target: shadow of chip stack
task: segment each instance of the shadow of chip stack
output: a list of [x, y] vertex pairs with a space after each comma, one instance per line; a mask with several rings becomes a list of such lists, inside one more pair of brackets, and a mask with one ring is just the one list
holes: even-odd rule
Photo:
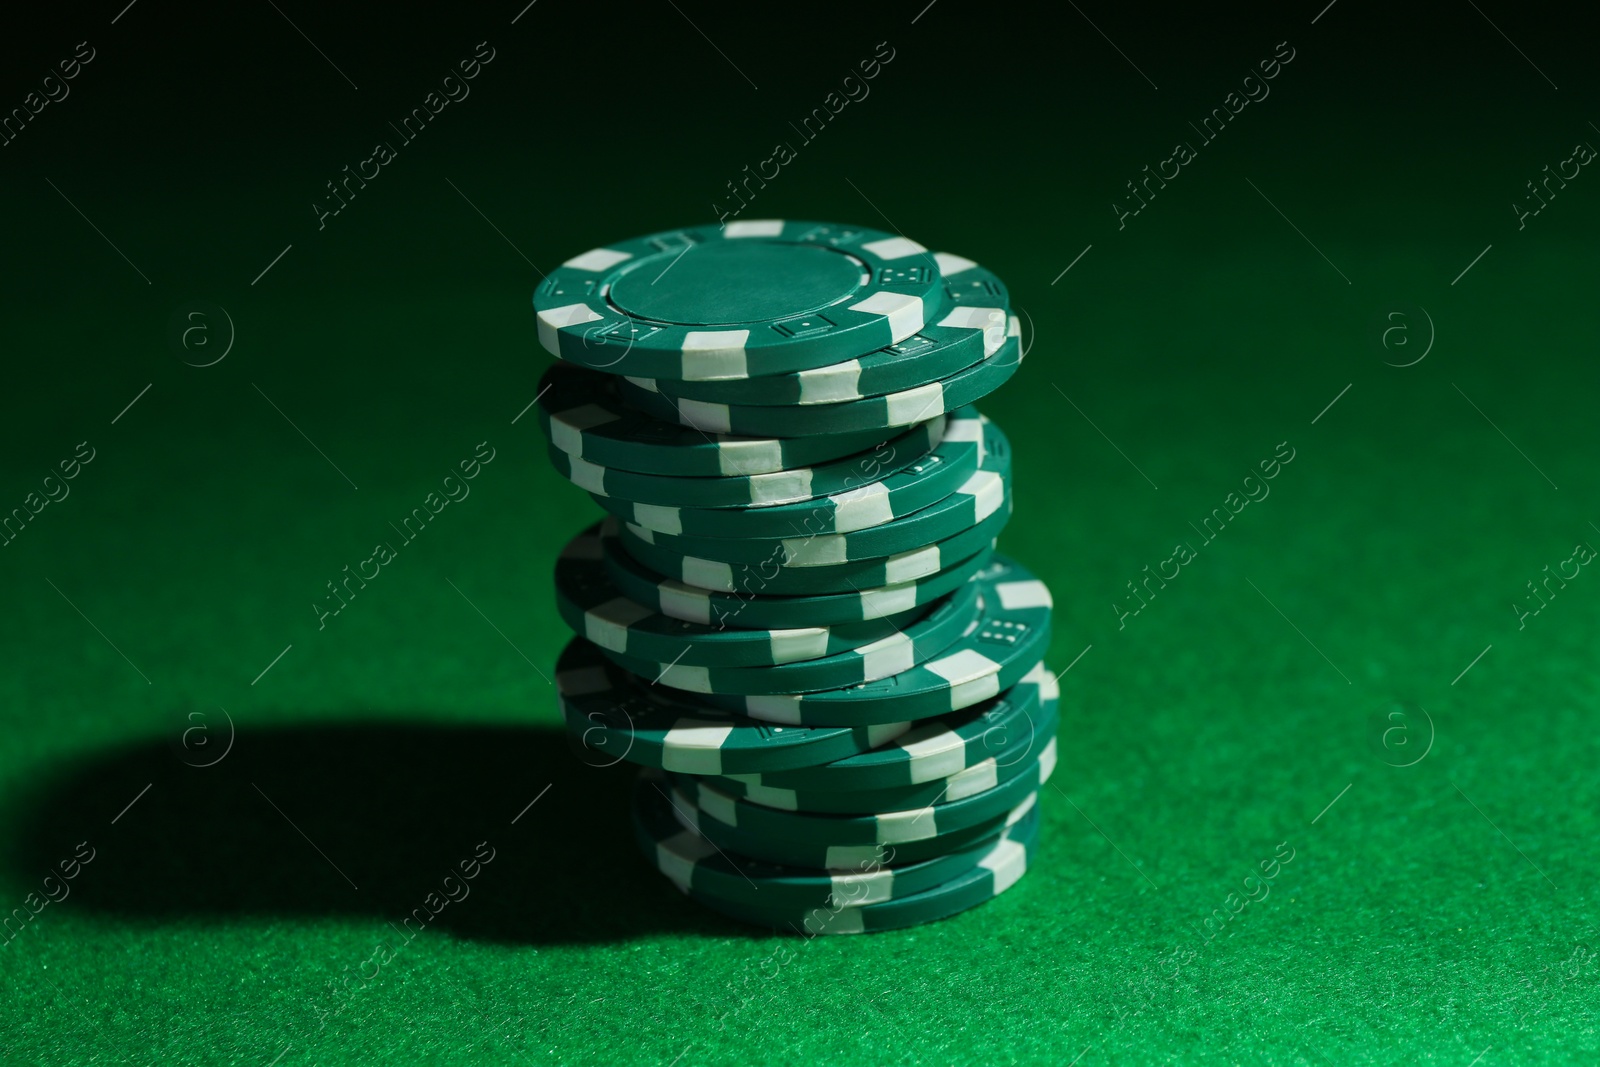
[[893, 929], [947, 917], [998, 895], [1021, 878], [1040, 835], [1039, 790], [1054, 768], [1058, 690], [1042, 661], [1050, 638], [1051, 600], [1045, 585], [994, 548], [1011, 511], [1009, 442], [972, 404], [1009, 379], [1023, 359], [1004, 284], [977, 264], [887, 233], [832, 224], [764, 219], [662, 233], [588, 251], [553, 272], [533, 296], [541, 344], [559, 358], [542, 378], [537, 406], [555, 466], [608, 513], [569, 543], [556, 566], [557, 605], [577, 635], [560, 657], [556, 679], [566, 723], [590, 760], [640, 764], [633, 799], [634, 832], [644, 856], [690, 898], [737, 920], [807, 935]]

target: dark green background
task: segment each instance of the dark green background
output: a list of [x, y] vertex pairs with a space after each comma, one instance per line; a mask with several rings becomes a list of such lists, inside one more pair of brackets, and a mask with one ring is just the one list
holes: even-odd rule
[[[16, 506], [85, 439], [97, 457], [0, 555], [0, 913], [10, 913], [84, 839], [96, 859], [0, 953], [0, 1055], [6, 1062], [1047, 1063], [1560, 1063], [1595, 1056], [1596, 609], [1600, 580], [1585, 570], [1522, 630], [1510, 605], [1582, 540], [1600, 543], [1594, 383], [1597, 179], [1585, 171], [1521, 232], [1509, 204], [1583, 138], [1599, 144], [1592, 44], [1578, 15], [1462, 3], [1407, 16], [1366, 0], [1215, 11], [958, 3], [771, 9], [537, 3], [440, 10], [186, 9], [117, 0], [7, 29], [0, 106], [9, 109], [85, 38], [98, 56], [0, 157], [1, 511]], [[1047, 839], [1030, 875], [999, 902], [935, 926], [853, 940], [773, 940], [697, 911], [631, 853], [622, 772], [588, 769], [565, 746], [547, 677], [565, 636], [548, 585], [559, 546], [598, 510], [548, 468], [530, 402], [542, 365], [528, 300], [541, 271], [606, 240], [707, 220], [724, 189], [886, 39], [897, 57], [759, 197], [748, 214], [835, 219], [892, 229], [983, 262], [1008, 280], [1032, 347], [1026, 367], [986, 405], [1016, 451], [1016, 517], [1001, 546], [1047, 579], [1058, 603], [1052, 666], [1063, 675], [1062, 762], [1043, 800]], [[497, 58], [349, 207], [319, 232], [310, 203], [483, 39]], [[400, 559], [320, 632], [310, 605], [483, 440], [497, 457]], [[1108, 205], [1283, 40], [1294, 62], [1124, 230]], [[1143, 612], [1120, 628], [1112, 603], [1285, 440], [1296, 458]], [[496, 850], [471, 892], [356, 992], [333, 992], [480, 840]], [[168, 339], [168, 318], [194, 299], [226, 307], [238, 336], [225, 361], [194, 369]], [[1207, 942], [1197, 929], [1283, 841], [1295, 852], [1270, 891]]]

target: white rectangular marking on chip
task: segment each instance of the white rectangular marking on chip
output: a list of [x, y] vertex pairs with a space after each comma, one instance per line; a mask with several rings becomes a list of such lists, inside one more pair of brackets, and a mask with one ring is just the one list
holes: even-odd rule
[[682, 345], [682, 372], [685, 380], [711, 380], [748, 377], [748, 368], [745, 348], [750, 330], [720, 330], [716, 331], [691, 331], [686, 333]]
[[[881, 861], [879, 848], [875, 845], [850, 845], [848, 846], [829, 846], [824, 855], [824, 866], [829, 869], [846, 870]], [[838, 913], [839, 917], [850, 915], [853, 910], [847, 908]]]
[[659, 389], [655, 379], [646, 377], [624, 376], [625, 380], [637, 386], [650, 392], [658, 393]]
[[886, 422], [890, 425], [907, 425], [944, 413], [946, 409], [942, 384], [935, 382], [912, 389], [890, 394], [885, 397]]
[[965, 759], [965, 742], [958, 733], [943, 727], [930, 727], [914, 732], [899, 742], [899, 746], [910, 756], [910, 784], [920, 784], [948, 777], [962, 770]]
[[730, 222], [724, 227], [723, 234], [725, 238], [770, 237], [781, 236], [785, 221], [781, 219], [770, 219], [768, 220], [747, 220]]
[[772, 630], [769, 642], [770, 655], [774, 665], [819, 658], [826, 655], [829, 632], [826, 628], [799, 628], [784, 630]]
[[733, 731], [731, 723], [686, 718], [678, 720], [666, 733], [663, 742], [663, 769], [690, 774], [715, 775], [722, 773], [721, 748]]
[[804, 372], [799, 376], [800, 386], [799, 405], [839, 402], [860, 398], [859, 385], [861, 369], [859, 360], [851, 360], [844, 363]]
[[814, 935], [826, 932], [830, 935], [850, 935], [864, 932], [865, 926], [860, 907], [846, 906], [835, 912], [830, 909], [827, 914], [822, 914], [820, 909], [815, 909], [805, 918], [804, 926]]
[[745, 712], [751, 717], [783, 725], [800, 725], [799, 698], [793, 695], [773, 694], [771, 695], [749, 696], [744, 697]]
[[862, 244], [862, 249], [873, 255], [886, 260], [892, 260], [925, 253], [928, 249], [913, 240], [902, 236], [896, 236]]
[[664, 505], [634, 504], [633, 515], [636, 522], [658, 532], [673, 535], [681, 535], [683, 531], [681, 517], [678, 508]]
[[1030, 793], [1028, 797], [1008, 814], [1004, 825], [1008, 828], [1021, 821], [1036, 804], [1038, 793]]
[[942, 801], [955, 801], [998, 786], [998, 769], [995, 759], [990, 757], [949, 777]]
[[695, 799], [702, 813], [727, 826], [738, 827], [736, 804], [733, 799], [702, 786], [698, 788]]
[[863, 618], [880, 618], [916, 607], [916, 585], [909, 585], [888, 586], [873, 590], [864, 591], [860, 596]]
[[741, 438], [736, 437], [717, 442], [717, 454], [720, 474], [727, 476], [739, 476], [783, 469], [782, 443], [777, 439]]
[[874, 482], [829, 498], [834, 503], [834, 524], [836, 532], [845, 533], [889, 522], [895, 517], [888, 492], [882, 482]]
[[847, 562], [847, 538], [836, 533], [811, 537], [787, 538], [782, 541], [786, 566], [812, 566], [842, 563]]
[[631, 253], [605, 248], [595, 248], [566, 261], [563, 266], [591, 272], [605, 271], [619, 263], [632, 258]]
[[976, 521], [980, 522], [996, 511], [1004, 503], [1005, 491], [1004, 480], [999, 473], [992, 471], [977, 471], [956, 492], [973, 497]]
[[674, 401], [680, 422], [705, 432], [725, 434], [731, 432], [731, 420], [728, 405], [699, 400], [679, 398]]
[[1003, 336], [1007, 319], [1002, 308], [975, 306], [960, 306], [953, 310], [937, 323], [938, 326], [974, 329], [983, 329], [998, 328]]
[[603, 496], [608, 496], [604, 483], [605, 468], [576, 456], [571, 456], [569, 462], [571, 470], [569, 480], [582, 489]]
[[952, 253], [938, 252], [933, 255], [942, 277], [949, 278], [972, 268], [978, 265], [973, 261]]
[[768, 505], [794, 503], [811, 499], [815, 495], [812, 491], [813, 471], [809, 468], [798, 468], [790, 470], [773, 472], [749, 477], [749, 502], [753, 505]]
[[585, 304], [578, 303], [540, 311], [536, 317], [538, 338], [542, 346], [552, 354], [560, 355], [558, 336], [560, 329], [593, 321], [603, 318], [601, 314]]
[[878, 814], [875, 818], [878, 842], [884, 844], [898, 844], [927, 839], [938, 835], [937, 808], [931, 805], [923, 808]]
[[698, 590], [677, 581], [668, 581], [658, 584], [658, 592], [662, 613], [677, 619], [709, 625], [711, 620], [710, 599], [704, 590]]
[[984, 419], [958, 418], [953, 418], [948, 421], [942, 441], [947, 442], [981, 442], [983, 433], [983, 425]]
[[890, 343], [897, 343], [917, 333], [926, 323], [925, 307], [921, 297], [884, 291], [876, 293], [867, 299], [850, 306], [851, 310], [867, 314], [881, 315], [888, 320], [890, 331]]
[[901, 722], [866, 727], [869, 746], [874, 748], [907, 734], [912, 728], [912, 722]]
[[639, 525], [635, 523], [630, 522], [626, 524], [627, 529], [635, 536], [649, 544], [655, 544], [655, 531]]
[[656, 613], [626, 597], [618, 597], [607, 601], [585, 612], [585, 637], [601, 647], [619, 653], [627, 652], [629, 626]]
[[1005, 610], [1051, 607], [1053, 602], [1048, 588], [1043, 581], [1036, 580], [997, 583], [995, 587], [1002, 605]]
[[942, 568], [940, 563], [941, 551], [938, 545], [934, 544], [921, 549], [912, 550], [889, 558], [886, 567], [886, 584], [896, 584], [912, 580], [936, 572]]
[[978, 863], [979, 865], [991, 871], [993, 882], [993, 891], [997, 894], [1006, 890], [1026, 873], [1027, 856], [1025, 847], [1018, 842], [1006, 838], [998, 843], [993, 851]]
[[550, 417], [552, 443], [560, 450], [574, 456], [583, 456], [582, 431], [617, 420], [620, 416], [597, 405], [587, 404], [556, 413]]
[[894, 871], [886, 868], [878, 871], [842, 873], [830, 876], [831, 889], [834, 899], [845, 902], [845, 909], [893, 900]]
[[766, 807], [789, 811], [798, 811], [797, 793], [792, 790], [758, 784], [747, 785], [745, 796], [751, 801]]
[[1057, 761], [1057, 741], [1056, 737], [1051, 737], [1040, 756], [1040, 767], [1038, 773], [1038, 780], [1041, 785], [1048, 781], [1054, 771]]
[[855, 650], [862, 660], [863, 678], [873, 680], [889, 677], [911, 668], [916, 662], [914, 642], [903, 633], [895, 633]]
[[956, 653], [930, 661], [922, 666], [950, 682], [950, 708], [957, 711], [999, 693], [999, 674], [1000, 664], [973, 649], [964, 649]]
[[657, 680], [668, 686], [685, 690], [690, 692], [705, 693], [711, 691], [709, 680], [708, 667], [667, 663], [658, 663]]
[[726, 590], [733, 590], [732, 566], [724, 562], [705, 560], [698, 557], [682, 557], [682, 568], [683, 578], [687, 583], [707, 589]]

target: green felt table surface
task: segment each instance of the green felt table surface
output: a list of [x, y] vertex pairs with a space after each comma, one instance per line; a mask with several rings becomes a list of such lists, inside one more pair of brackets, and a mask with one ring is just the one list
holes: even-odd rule
[[[1567, 16], [1494, 11], [1401, 18], [1355, 0], [1215, 14], [908, 4], [857, 15], [579, 7], [550, 4], [386, 15], [261, 10], [195, 17], [146, 4], [74, 12], [6, 42], [6, 107], [86, 36], [98, 54], [0, 155], [3, 380], [0, 511], [23, 505], [62, 461], [93, 455], [0, 550], [0, 917], [0, 1062], [57, 1063], [911, 1063], [1498, 1064], [1591, 1062], [1596, 1054], [1600, 580], [1585, 563], [1600, 542], [1595, 391], [1597, 178], [1575, 177], [1535, 217], [1525, 184], [1593, 140], [1594, 71]], [[564, 740], [550, 677], [567, 634], [550, 599], [554, 556], [600, 510], [552, 471], [530, 404], [543, 366], [528, 300], [542, 270], [605, 241], [712, 218], [735, 179], [886, 39], [896, 57], [760, 194], [746, 216], [815, 217], [879, 226], [981, 261], [1008, 282], [1031, 349], [1017, 378], [981, 405], [1013, 442], [1015, 515], [1000, 544], [1050, 584], [1057, 609], [1049, 666], [1061, 674], [1060, 767], [1042, 796], [1043, 841], [1026, 877], [1000, 899], [954, 919], [901, 932], [810, 941], [741, 927], [693, 906], [635, 854], [627, 822], [627, 771], [590, 768]], [[485, 38], [496, 52], [461, 99], [319, 229], [332, 180]], [[1126, 189], [1285, 39], [1294, 60], [1135, 216]], [[393, 528], [475, 455], [479, 474], [412, 541]], [[387, 540], [397, 557], [334, 615], [326, 587]], [[474, 875], [421, 932], [402, 923], [465, 866]], [[200, 300], [212, 348], [175, 346], [172, 318]]]

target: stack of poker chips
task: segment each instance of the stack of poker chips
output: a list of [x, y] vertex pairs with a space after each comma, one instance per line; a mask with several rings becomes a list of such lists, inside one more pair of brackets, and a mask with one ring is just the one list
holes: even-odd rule
[[769, 219], [661, 233], [588, 251], [552, 272], [533, 297], [541, 344], [558, 358], [541, 381], [538, 408], [554, 465], [609, 513], [569, 542], [555, 569], [558, 609], [577, 635], [558, 661], [557, 685], [568, 730], [599, 759], [640, 764], [632, 801], [635, 838], [647, 859], [687, 895], [728, 917], [805, 935], [885, 930], [943, 918], [999, 895], [1023, 875], [1040, 833], [1039, 791], [1054, 769], [1058, 689], [1042, 661], [1050, 638], [1051, 598], [1044, 584], [994, 548], [1011, 511], [1009, 443], [971, 404], [1009, 379], [1021, 362], [1019, 329], [1002, 282], [974, 262], [872, 229]]

